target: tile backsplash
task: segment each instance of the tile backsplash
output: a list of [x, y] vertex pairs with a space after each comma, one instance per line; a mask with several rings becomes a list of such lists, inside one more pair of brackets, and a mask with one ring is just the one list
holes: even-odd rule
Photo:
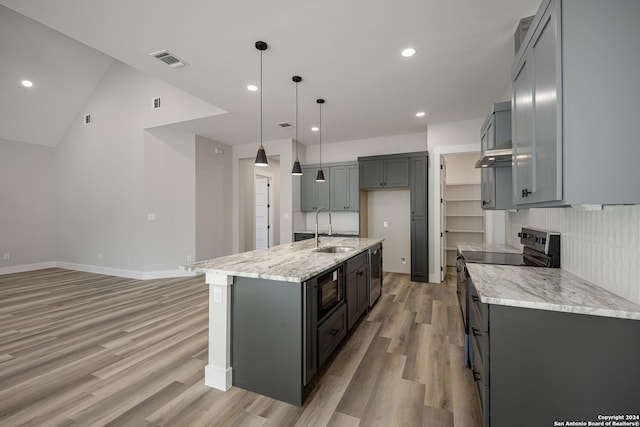
[[600, 211], [590, 211], [577, 208], [559, 208], [527, 209], [516, 212], [508, 212], [506, 218], [506, 243], [520, 247], [517, 234], [523, 226], [561, 232], [561, 268], [640, 305], [640, 205], [628, 205], [626, 206], [606, 206]]

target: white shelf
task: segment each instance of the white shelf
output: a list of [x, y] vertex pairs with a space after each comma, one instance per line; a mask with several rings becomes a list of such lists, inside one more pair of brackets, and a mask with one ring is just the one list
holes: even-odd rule
[[475, 182], [455, 182], [453, 183], [445, 183], [446, 186], [466, 186], [479, 185], [479, 183]]
[[445, 202], [460, 202], [475, 201], [479, 201], [482, 199], [478, 198], [448, 198], [450, 199], [445, 199]]
[[445, 223], [444, 227], [447, 232], [445, 240], [446, 261], [447, 265], [455, 265], [455, 256], [457, 249], [457, 243], [466, 242], [480, 243], [484, 241], [485, 227], [484, 221], [485, 217], [484, 213], [481, 209], [481, 191], [479, 182], [456, 182], [454, 183], [446, 183], [446, 185], [443, 197], [445, 204]]

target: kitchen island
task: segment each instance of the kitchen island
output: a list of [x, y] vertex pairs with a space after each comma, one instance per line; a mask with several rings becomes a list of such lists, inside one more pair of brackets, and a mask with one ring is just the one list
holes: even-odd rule
[[[355, 277], [362, 277], [367, 270], [365, 266], [368, 249], [380, 244], [383, 239], [322, 237], [320, 247], [348, 248], [334, 253], [316, 251], [313, 239], [218, 258], [186, 265], [182, 269], [205, 273], [209, 291], [209, 362], [205, 369], [205, 384], [220, 390], [227, 390], [234, 385], [300, 406], [309, 391], [309, 385], [318, 368], [346, 334], [347, 298], [338, 299], [334, 307], [319, 319], [322, 298], [318, 296], [318, 278], [330, 271], [336, 281], [352, 270]], [[338, 290], [344, 293], [344, 284], [340, 284]]]

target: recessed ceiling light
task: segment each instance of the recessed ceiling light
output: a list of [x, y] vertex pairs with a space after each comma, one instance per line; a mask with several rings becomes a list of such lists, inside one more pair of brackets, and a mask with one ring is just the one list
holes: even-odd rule
[[247, 85], [247, 89], [250, 91], [257, 91], [258, 89], [258, 87], [256, 85], [250, 84], [251, 85]]
[[402, 49], [401, 55], [404, 57], [409, 57], [413, 56], [416, 52], [417, 51], [413, 48], [407, 48], [403, 50]]
[[315, 126], [310, 129], [315, 132], [319, 130], [319, 128]]
[[421, 111], [422, 112], [417, 112], [416, 115], [416, 117], [423, 117], [427, 114], [426, 113]]
[[20, 83], [25, 87], [32, 87], [33, 85], [32, 81], [28, 80], [24, 80]]

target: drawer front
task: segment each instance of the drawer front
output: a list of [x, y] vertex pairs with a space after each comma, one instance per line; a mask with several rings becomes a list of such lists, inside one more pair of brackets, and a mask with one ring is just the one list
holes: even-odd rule
[[347, 260], [346, 263], [347, 267], [346, 268], [348, 274], [359, 269], [362, 265], [366, 265], [368, 261], [368, 255], [367, 251], [364, 252], [353, 257]]
[[347, 331], [347, 316], [345, 303], [343, 304], [328, 318], [318, 328], [318, 340], [319, 366], [322, 366], [327, 359], [332, 353], [346, 335]]

